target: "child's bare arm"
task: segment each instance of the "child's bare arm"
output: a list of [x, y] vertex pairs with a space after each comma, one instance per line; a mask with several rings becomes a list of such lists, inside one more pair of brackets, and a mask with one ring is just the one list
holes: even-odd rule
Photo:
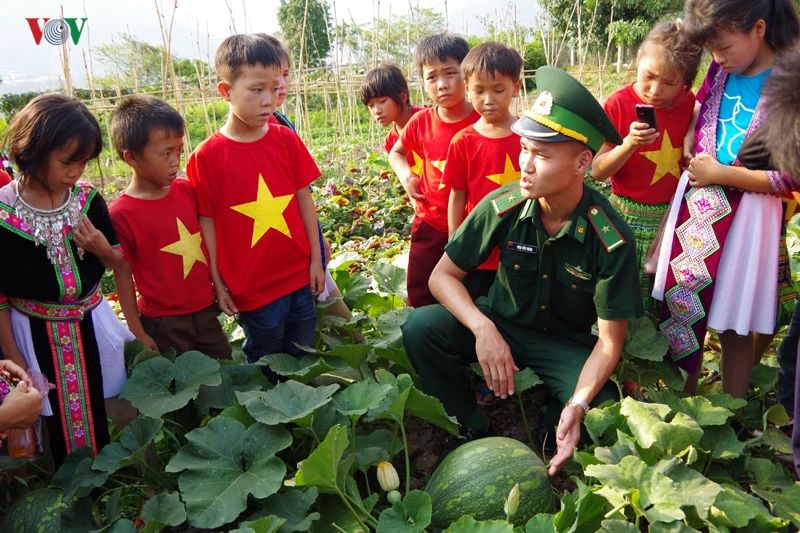
[[448, 233], [450, 237], [465, 219], [465, 211], [467, 203], [467, 191], [462, 189], [451, 188], [450, 198], [448, 204]]
[[20, 366], [24, 371], [28, 368], [24, 358], [19, 350], [14, 337], [11, 322], [10, 310], [7, 307], [0, 310], [0, 350], [2, 350], [4, 357]]
[[696, 141], [694, 132], [697, 120], [698, 120], [700, 108], [700, 104], [696, 103], [695, 107], [684, 137], [683, 150], [684, 168], [688, 167], [691, 160], [695, 155], [696, 151]]
[[209, 266], [219, 307], [227, 316], [232, 316], [239, 312], [236, 307], [226, 285], [219, 272], [217, 264], [216, 237], [216, 230], [214, 218], [210, 217], [198, 216], [199, 221], [203, 238], [209, 253]]
[[139, 316], [134, 282], [132, 274], [131, 262], [123, 261], [119, 268], [114, 270], [114, 278], [120, 305], [125, 317], [129, 330], [139, 339], [144, 343], [145, 347], [159, 352], [156, 342], [145, 332]]
[[315, 296], [319, 295], [324, 289], [325, 281], [325, 275], [322, 269], [318, 222], [314, 202], [310, 192], [307, 186], [297, 190], [297, 195], [298, 207], [309, 242], [311, 255], [310, 260], [309, 272], [311, 292]]
[[[409, 197], [414, 205], [417, 200], [424, 200], [425, 196], [419, 193], [418, 180], [420, 178], [413, 173], [407, 159], [408, 150], [403, 144], [399, 138], [389, 154], [389, 161], [390, 165], [397, 176]], [[416, 182], [411, 179], [416, 177]]]

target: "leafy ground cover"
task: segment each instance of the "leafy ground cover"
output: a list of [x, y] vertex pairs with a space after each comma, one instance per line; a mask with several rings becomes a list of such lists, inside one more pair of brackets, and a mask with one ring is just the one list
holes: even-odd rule
[[[416, 533], [434, 530], [432, 501], [424, 489], [437, 461], [457, 437], [458, 426], [435, 398], [425, 395], [402, 347], [400, 328], [407, 315], [402, 255], [406, 248], [411, 211], [383, 158], [364, 156], [356, 146], [328, 159], [323, 176], [315, 185], [323, 228], [334, 249], [333, 275], [354, 315], [351, 321], [325, 316], [321, 306], [318, 335], [301, 361], [278, 353], [251, 365], [243, 362], [241, 329], [230, 319], [223, 324], [235, 349], [233, 362], [218, 362], [198, 352], [157, 354], [134, 342], [125, 353], [129, 381], [122, 393], [142, 415], [122, 431], [113, 427], [113, 442], [94, 459], [88, 449], [77, 450], [55, 474], [41, 461], [19, 471], [20, 461], [2, 455], [0, 465], [17, 474], [3, 487], [5, 520], [0, 531], [25, 531], [9, 503], [48, 486], [41, 508], [56, 518], [39, 524], [58, 525], [53, 531], [126, 533], [135, 531], [340, 532]], [[661, 359], [667, 344], [650, 317], [630, 323], [621, 362], [613, 376], [625, 398], [591, 410], [586, 419], [587, 436], [570, 463], [552, 480], [558, 509], [518, 524], [513, 513], [482, 522], [465, 515], [445, 529], [451, 533], [673, 532], [788, 531], [800, 527], [800, 492], [784, 460], [792, 452], [788, 437], [777, 428], [789, 420], [775, 400], [777, 373], [773, 354], [756, 367], [748, 400], [736, 400], [722, 393], [719, 381], [707, 380], [693, 398], [680, 393], [683, 378]], [[485, 408], [497, 435], [516, 439], [537, 450], [532, 434], [541, 414], [544, 393], [534, 372], [526, 369], [517, 375], [516, 397]], [[377, 464], [390, 461], [396, 469], [401, 500], [391, 503], [376, 476]], [[719, 369], [716, 352], [705, 354], [706, 378]], [[366, 344], [354, 344], [346, 331], [357, 327], [366, 335]], [[272, 387], [263, 375], [266, 366], [286, 380]], [[739, 409], [746, 431], [737, 436], [731, 423]]]

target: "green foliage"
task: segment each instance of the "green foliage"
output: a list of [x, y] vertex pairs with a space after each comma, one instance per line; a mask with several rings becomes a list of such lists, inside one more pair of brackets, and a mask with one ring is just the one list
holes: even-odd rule
[[278, 17], [283, 37], [287, 42], [287, 48], [295, 62], [303, 61], [299, 67], [309, 66], [314, 67], [321, 65], [328, 55], [331, 46], [328, 36], [328, 29], [332, 25], [326, 0], [281, 0], [278, 12]]

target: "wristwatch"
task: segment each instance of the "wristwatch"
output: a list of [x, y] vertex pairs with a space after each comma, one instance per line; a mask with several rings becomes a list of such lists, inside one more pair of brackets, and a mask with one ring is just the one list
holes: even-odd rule
[[579, 405], [583, 410], [585, 416], [589, 409], [590, 408], [587, 402], [581, 398], [572, 397], [566, 402], [565, 406], [575, 405]]

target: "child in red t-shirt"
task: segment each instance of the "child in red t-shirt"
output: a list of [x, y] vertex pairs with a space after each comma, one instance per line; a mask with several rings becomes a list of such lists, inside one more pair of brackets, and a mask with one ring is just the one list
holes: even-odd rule
[[[595, 156], [591, 174], [598, 182], [611, 178], [612, 189], [611, 202], [635, 234], [641, 276], [642, 296], [646, 311], [658, 315], [658, 302], [652, 298], [654, 276], [645, 273], [643, 268], [647, 253], [655, 237], [657, 229], [677, 188], [683, 165], [683, 139], [691, 124], [695, 101], [691, 88], [699, 66], [702, 50], [689, 42], [682, 36], [675, 21], [666, 21], [653, 28], [641, 45], [638, 54], [637, 81], [614, 92], [606, 100], [604, 108], [612, 122], [620, 132], [629, 131], [621, 146], [605, 144]], [[637, 119], [637, 103], [655, 106], [657, 129]]]
[[[384, 147], [388, 155], [397, 142], [406, 125], [413, 115], [425, 109], [424, 107], [413, 107], [410, 101], [410, 94], [405, 76], [397, 66], [389, 64], [382, 64], [368, 71], [361, 83], [360, 92], [361, 101], [368, 109], [372, 118], [382, 127], [392, 126], [384, 139]], [[421, 172], [422, 158], [415, 152], [411, 151], [407, 154], [407, 159], [412, 171], [417, 175]]]
[[192, 154], [187, 165], [187, 174], [195, 189], [203, 237], [209, 250], [211, 273], [220, 306], [229, 316], [235, 314], [245, 333], [244, 352], [251, 363], [270, 353], [287, 353], [300, 357], [303, 353], [298, 347], [312, 344], [316, 323], [314, 297], [324, 289], [324, 281], [315, 208], [308, 185], [320, 176], [320, 171], [301, 140], [290, 128], [267, 123], [273, 113], [282, 76], [280, 55], [267, 39], [258, 35], [233, 35], [221, 43], [215, 57], [218, 93], [230, 104], [228, 120], [221, 130], [199, 145]]
[[12, 171], [9, 158], [0, 150], [0, 187], [2, 187], [13, 181]]
[[[447, 33], [442, 33], [424, 38], [416, 47], [414, 62], [424, 82], [425, 90], [436, 106], [417, 113], [410, 119], [389, 155], [389, 161], [415, 208], [416, 217], [412, 226], [407, 276], [408, 305], [420, 307], [437, 303], [427, 286], [430, 275], [443, 254], [448, 238], [447, 208], [450, 190], [442, 181], [449, 144], [456, 133], [476, 122], [481, 117], [466, 99], [461, 62], [469, 51], [469, 46], [464, 38]], [[415, 151], [421, 159], [418, 173], [413, 171], [406, 156]]]
[[[180, 354], [194, 349], [215, 358], [231, 359], [231, 348], [217, 318], [220, 312], [216, 304], [207, 257], [201, 234], [194, 191], [188, 180], [177, 177], [183, 145], [185, 125], [182, 116], [167, 103], [152, 96], [139, 95], [128, 98], [119, 105], [112, 119], [112, 133], [115, 147], [121, 158], [133, 168], [133, 178], [125, 193], [112, 203], [109, 209], [113, 224], [122, 247], [125, 261], [114, 273], [120, 303], [131, 332], [149, 348], [163, 352], [172, 347]], [[137, 306], [136, 288], [140, 293]]]
[[[518, 182], [520, 175], [518, 168], [521, 149], [519, 136], [511, 131], [511, 126], [518, 118], [510, 112], [511, 100], [519, 94], [522, 60], [518, 52], [504, 45], [494, 42], [485, 42], [470, 51], [462, 63], [462, 69], [469, 98], [481, 118], [474, 124], [465, 128], [454, 136], [450, 144], [442, 180], [445, 185], [451, 187], [448, 210], [448, 231], [451, 236], [471, 211], [486, 195], [500, 187]], [[473, 299], [487, 295], [496, 275], [500, 251], [496, 249], [487, 261], [464, 279], [464, 283]]]

